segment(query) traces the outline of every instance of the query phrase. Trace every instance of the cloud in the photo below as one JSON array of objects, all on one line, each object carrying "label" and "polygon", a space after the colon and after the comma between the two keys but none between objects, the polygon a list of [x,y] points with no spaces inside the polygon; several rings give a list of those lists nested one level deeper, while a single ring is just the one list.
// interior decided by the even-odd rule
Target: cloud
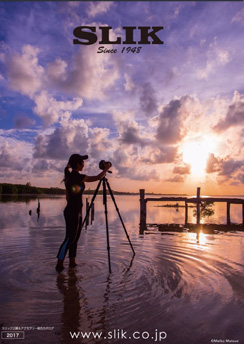
[{"label": "cloud", "polygon": [[97,16],[105,13],[109,10],[112,5],[113,7],[113,2],[103,1],[101,2],[89,2],[89,6],[87,10],[87,12],[88,16],[93,18]]},{"label": "cloud", "polygon": [[61,81],[65,81],[66,78],[67,68],[68,65],[66,61],[62,60],[60,57],[56,59],[48,64],[47,68],[47,72],[48,78],[50,82],[54,82],[54,84],[57,82]]},{"label": "cloud", "polygon": [[33,127],[35,123],[35,121],[26,116],[18,116],[14,118],[14,125],[16,129],[23,129]]},{"label": "cloud", "polygon": [[54,61],[49,63],[47,68],[48,74],[46,82],[51,86],[58,91],[61,91],[73,96],[83,97],[89,99],[97,99],[101,100],[105,98],[108,91],[114,84],[120,75],[119,70],[118,59],[114,58],[111,54],[97,53],[97,45],[88,46],[84,49],[80,48],[77,53],[73,55],[69,64],[65,60],[58,58]]},{"label": "cloud", "polygon": [[[21,54],[15,53],[9,56],[5,61],[8,69],[7,74],[10,87],[15,90],[28,97],[35,102],[34,112],[42,118],[45,126],[51,125],[64,117],[69,118],[73,111],[77,110],[82,104],[82,97],[89,99],[97,99],[102,100],[106,97],[109,90],[112,87],[119,76],[119,61],[110,54],[98,54],[96,45],[85,49],[79,49],[71,58],[69,62],[59,56],[53,61],[49,62],[46,66],[41,66],[38,59],[41,50],[35,46],[29,45],[23,45]],[[63,100],[59,100],[61,92]],[[66,99],[72,97],[72,101]]]},{"label": "cloud", "polygon": [[191,166],[188,164],[183,165],[185,166],[177,166],[173,169],[173,173],[177,174],[182,175],[190,174],[191,170]]},{"label": "cloud", "polygon": [[49,162],[47,160],[41,159],[37,161],[34,165],[32,171],[32,173],[36,173],[41,175],[39,176],[43,175],[43,171],[45,173],[48,169],[49,171]]},{"label": "cloud", "polygon": [[244,8],[243,8],[238,12],[237,12],[233,18],[232,17],[231,23],[235,22],[240,23],[243,27],[244,23]]},{"label": "cloud", "polygon": [[144,146],[146,145],[146,140],[143,140],[140,136],[139,130],[137,126],[135,126],[131,125],[133,126],[127,127],[125,126],[120,138],[121,143],[128,144],[138,144],[143,147]]},{"label": "cloud", "polygon": [[43,119],[45,125],[50,125],[59,121],[63,119],[69,119],[73,111],[75,111],[81,107],[83,102],[82,98],[76,98],[71,101],[58,101],[49,95],[47,91],[43,91],[34,97],[36,105],[33,111]]},{"label": "cloud", "polygon": [[211,173],[218,172],[220,169],[220,165],[219,167],[220,162],[220,158],[219,160],[213,153],[210,153],[208,158],[206,167],[206,171],[207,173]]},{"label": "cloud", "polygon": [[16,176],[18,179],[18,175],[19,173],[19,178],[23,172],[27,170],[29,165],[30,159],[31,158],[29,154],[30,149],[29,144],[19,141],[11,139],[6,139],[6,137],[4,141],[0,146],[0,164],[1,170],[5,170],[5,176],[8,176],[10,171],[13,176],[15,172],[19,172]]},{"label": "cloud", "polygon": [[130,179],[132,180],[147,181],[153,180],[154,181],[159,181],[160,179],[159,173],[154,169],[150,170],[142,169],[136,170],[138,169],[134,169],[129,173],[126,174],[122,177],[126,176]]},{"label": "cloud", "polygon": [[241,160],[228,159],[230,160],[221,161],[220,164],[220,168],[219,175],[221,175],[229,177],[233,176],[233,174],[237,171],[243,166],[244,166],[244,162],[243,160],[239,161]]},{"label": "cloud", "polygon": [[159,174],[155,169],[150,169],[152,168],[147,169],[142,167],[141,165],[137,163],[138,156],[135,154],[136,155],[131,155],[126,151],[119,148],[118,149],[114,151],[112,158],[113,166],[116,170],[117,172],[116,176],[119,177],[127,178],[131,180],[138,180],[143,181],[154,180],[158,180],[160,179]]},{"label": "cloud", "polygon": [[15,53],[8,59],[7,63],[8,69],[7,73],[9,80],[11,88],[19,92],[32,98],[35,93],[41,89],[42,84],[42,80],[44,73],[44,68],[38,64],[38,60],[39,48],[29,45],[24,45],[22,48],[22,54]]},{"label": "cloud", "polygon": [[150,82],[146,82],[143,86],[141,90],[140,103],[142,109],[146,116],[151,116],[157,114],[157,109],[158,105],[157,104],[157,100],[156,96],[155,91],[151,85],[151,83]]},{"label": "cloud", "polygon": [[168,179],[165,180],[169,182],[179,183],[183,183],[185,180],[185,178],[181,175],[178,174],[176,175],[175,176]]},{"label": "cloud", "polygon": [[239,94],[236,90],[234,95],[233,102],[228,108],[225,118],[220,120],[213,128],[216,132],[221,132],[233,126],[242,126],[244,122],[244,95]]},{"label": "cloud", "polygon": [[90,144],[89,153],[93,159],[97,159],[98,158],[102,160],[104,160],[106,156],[108,159],[109,152],[113,149],[114,143],[109,139],[110,131],[108,128],[91,128],[89,131],[89,140]]},{"label": "cloud", "polygon": [[242,183],[240,184],[244,184],[244,173],[239,173],[236,178],[237,182]]},{"label": "cloud", "polygon": [[167,144],[173,144],[179,142],[182,138],[182,124],[183,118],[181,110],[182,104],[184,102],[185,96],[179,100],[171,100],[163,109],[163,110],[159,116],[159,124],[157,129],[156,138],[159,142]]},{"label": "cloud", "polygon": [[68,160],[69,156],[75,152],[82,154],[86,154],[88,147],[88,127],[84,120],[75,120],[65,121],[61,124],[64,126],[56,128],[51,134],[43,135],[45,134],[40,134],[36,137],[35,141],[34,152],[34,158],[41,158],[59,160]]},{"label": "cloud", "polygon": [[142,147],[143,147],[149,144],[151,140],[150,139],[148,134],[146,134],[145,128],[141,126],[133,119],[134,115],[135,114],[131,112],[125,113],[118,112],[113,115],[115,121],[116,127],[119,134],[119,138],[118,139],[122,144],[129,145],[136,145],[136,144]]},{"label": "cloud", "polygon": [[218,180],[219,184],[226,182],[234,185],[238,185],[238,183],[243,182],[243,178],[244,160],[236,160],[232,158],[227,157],[223,158],[219,158],[214,155],[215,154],[210,154],[207,164],[206,172],[209,173],[217,173],[217,174],[219,178]]},{"label": "cloud", "polygon": [[150,146],[146,148],[142,154],[141,152],[141,159],[140,159],[142,163],[153,164],[172,163],[175,159],[177,155],[177,148],[172,146],[159,146],[158,147],[157,142],[152,142]]},{"label": "cloud", "polygon": [[135,84],[133,83],[132,78],[130,73],[126,73],[124,74],[125,80],[125,85],[124,83],[125,91],[127,91],[128,92],[133,90],[135,88]]},{"label": "cloud", "polygon": [[207,80],[210,75],[215,73],[217,69],[224,66],[231,61],[231,57],[229,51],[219,47],[217,43],[217,37],[215,37],[213,43],[212,42],[209,46],[209,50],[207,52],[207,62],[205,67],[204,68],[200,68],[196,71],[198,79],[202,80],[203,79]]}]

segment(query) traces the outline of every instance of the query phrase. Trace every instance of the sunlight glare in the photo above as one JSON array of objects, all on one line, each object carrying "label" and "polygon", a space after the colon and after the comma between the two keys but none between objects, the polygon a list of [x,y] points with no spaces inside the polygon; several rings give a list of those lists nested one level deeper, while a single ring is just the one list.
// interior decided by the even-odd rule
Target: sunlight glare
[{"label": "sunlight glare", "polygon": [[191,166],[191,174],[199,176],[204,175],[207,163],[207,161],[209,154],[213,152],[214,146],[214,142],[213,138],[209,137],[205,137],[197,140],[186,141],[183,145],[182,151],[183,161]]}]

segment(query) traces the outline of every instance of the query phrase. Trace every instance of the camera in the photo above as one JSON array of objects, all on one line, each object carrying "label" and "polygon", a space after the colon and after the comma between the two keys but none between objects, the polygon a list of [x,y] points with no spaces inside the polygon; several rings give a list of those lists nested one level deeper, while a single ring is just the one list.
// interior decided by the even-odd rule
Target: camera
[{"label": "camera", "polygon": [[110,165],[110,167],[112,167],[112,163],[109,161],[101,160],[99,163],[99,167],[102,171],[103,170],[105,169],[105,165],[109,163]]}]

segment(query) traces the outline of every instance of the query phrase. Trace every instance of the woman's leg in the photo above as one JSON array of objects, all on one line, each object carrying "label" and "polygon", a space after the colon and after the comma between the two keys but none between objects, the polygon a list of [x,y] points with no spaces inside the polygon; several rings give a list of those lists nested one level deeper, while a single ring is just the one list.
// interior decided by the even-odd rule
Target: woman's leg
[{"label": "woman's leg", "polygon": [[69,266],[73,268],[73,267],[77,266],[75,259],[77,250],[77,244],[81,233],[82,227],[81,229],[82,221],[82,216],[79,216],[77,227],[76,235],[74,239],[74,240],[70,246],[69,250],[69,254],[70,262]]},{"label": "woman's leg", "polygon": [[77,235],[79,220],[79,214],[76,212],[67,210],[67,208],[65,208],[64,213],[64,215],[66,223],[66,235],[64,240],[59,249],[57,257],[58,258],[58,262],[56,268],[56,270],[60,272],[64,269],[63,262],[65,258],[67,252],[70,248],[70,247],[75,240]]}]

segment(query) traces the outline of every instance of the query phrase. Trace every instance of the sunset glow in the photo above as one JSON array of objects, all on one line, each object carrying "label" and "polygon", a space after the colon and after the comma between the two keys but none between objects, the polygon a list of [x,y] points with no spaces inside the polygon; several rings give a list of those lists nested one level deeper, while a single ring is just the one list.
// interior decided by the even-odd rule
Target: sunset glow
[{"label": "sunset glow", "polygon": [[214,152],[215,144],[214,139],[210,137],[204,137],[199,139],[188,141],[187,141],[183,144],[182,151],[182,156],[183,160],[185,163],[190,165],[191,169],[191,174],[195,176],[202,176],[206,173],[205,172],[207,161],[209,154]]}]

